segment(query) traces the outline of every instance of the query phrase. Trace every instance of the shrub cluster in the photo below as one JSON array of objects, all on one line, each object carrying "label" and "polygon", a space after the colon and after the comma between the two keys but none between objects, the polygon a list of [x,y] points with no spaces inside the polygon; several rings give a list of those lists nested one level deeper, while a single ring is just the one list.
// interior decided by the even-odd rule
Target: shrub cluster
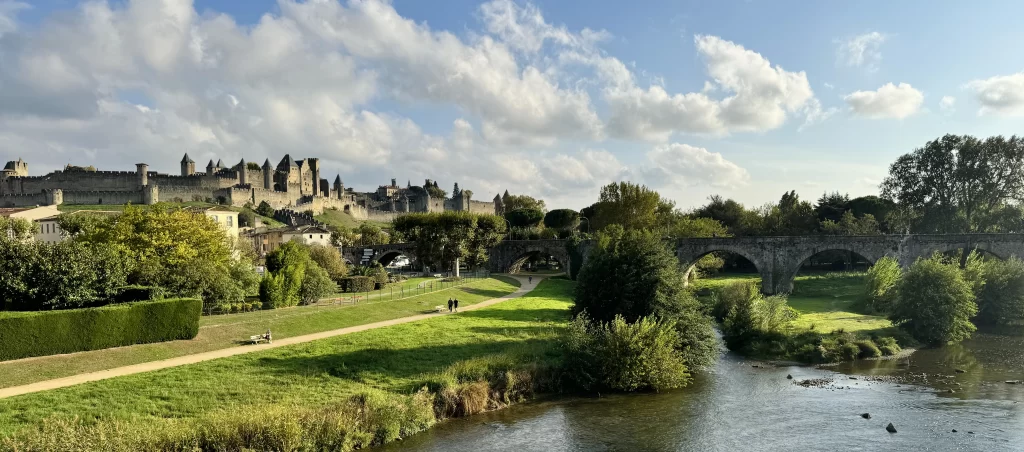
[{"label": "shrub cluster", "polygon": [[341,256],[323,250],[321,246],[311,247],[293,241],[281,245],[266,257],[267,271],[259,286],[259,297],[265,310],[313,303],[337,290],[337,285],[331,277],[329,271],[321,266],[317,261],[323,261],[335,271],[339,271],[345,267],[333,261],[336,256],[339,261]]},{"label": "shrub cluster", "polygon": [[365,276],[351,276],[346,278],[342,278],[339,282],[342,291],[348,293],[353,293],[366,292],[374,290],[375,282],[373,278]]},{"label": "shrub cluster", "polygon": [[94,308],[34,312],[0,313],[0,360],[5,360],[100,349],[127,345],[193,338],[197,335],[202,306],[201,299],[168,299],[155,301],[111,305]]}]

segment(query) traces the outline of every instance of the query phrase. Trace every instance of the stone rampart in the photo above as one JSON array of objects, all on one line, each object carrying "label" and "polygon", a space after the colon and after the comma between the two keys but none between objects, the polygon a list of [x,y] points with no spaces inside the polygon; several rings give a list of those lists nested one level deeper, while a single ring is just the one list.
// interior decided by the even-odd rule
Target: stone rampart
[{"label": "stone rampart", "polygon": [[41,190],[39,193],[27,194],[6,194],[0,195],[0,207],[31,207],[44,205],[48,205],[46,195]]},{"label": "stone rampart", "polygon": [[110,205],[121,205],[131,203],[131,204],[140,205],[145,203],[144,195],[142,189],[137,189],[133,191],[63,191],[63,198],[64,204]]}]

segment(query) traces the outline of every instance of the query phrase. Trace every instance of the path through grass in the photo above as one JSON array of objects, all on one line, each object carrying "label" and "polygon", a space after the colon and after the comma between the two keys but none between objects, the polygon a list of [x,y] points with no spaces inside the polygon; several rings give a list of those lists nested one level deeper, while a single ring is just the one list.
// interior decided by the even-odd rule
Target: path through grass
[{"label": "path through grass", "polygon": [[0,387],[9,387],[84,373],[232,347],[252,335],[271,330],[275,338],[289,337],[420,314],[432,310],[435,305],[446,304],[448,297],[457,297],[462,305],[470,305],[489,299],[503,296],[515,291],[519,284],[514,278],[497,277],[472,282],[462,286],[395,301],[379,300],[343,305],[319,305],[205,317],[200,320],[200,334],[194,340],[164,342],[5,362],[0,362]]},{"label": "path through grass", "polygon": [[338,401],[370,388],[408,395],[448,367],[460,362],[502,354],[525,356],[532,362],[552,361],[558,358],[557,338],[566,324],[573,282],[549,279],[528,295],[475,311],[432,318],[424,321],[398,325],[286,347],[152,372],[122,377],[0,400],[0,434],[36,424],[49,416],[76,416],[89,422],[99,420],[127,420],[141,422],[158,422],[161,418],[194,419],[216,412],[245,410],[249,407],[272,405],[315,407]]}]

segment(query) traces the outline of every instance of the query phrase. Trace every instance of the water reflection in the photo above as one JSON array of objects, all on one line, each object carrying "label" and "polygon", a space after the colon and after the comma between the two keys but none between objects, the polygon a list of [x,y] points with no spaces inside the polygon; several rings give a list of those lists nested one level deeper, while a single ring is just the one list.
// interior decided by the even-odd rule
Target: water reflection
[{"label": "water reflection", "polygon": [[[555,401],[526,405],[499,412],[444,423],[434,429],[391,446],[385,450],[477,450],[510,451],[554,450],[563,451],[663,450],[735,451],[740,450],[942,450],[995,451],[1024,449],[1024,403],[1017,403],[1024,387],[1003,388],[1008,392],[976,390],[980,393],[999,393],[998,400],[970,400],[939,396],[931,388],[876,381],[829,371],[804,367],[753,367],[752,363],[728,354],[713,371],[699,378],[694,386],[678,392]],[[960,386],[975,379],[974,387],[981,387],[995,373],[974,370],[988,365],[984,354],[950,350],[934,367],[967,366]],[[916,356],[901,370],[900,363],[872,363],[856,370],[860,373],[902,372],[931,372],[921,368],[925,360]],[[795,382],[818,378],[832,379],[827,387],[802,387]],[[889,435],[883,428],[891,421],[900,432]],[[864,412],[871,413],[871,420],[859,417]]]}]

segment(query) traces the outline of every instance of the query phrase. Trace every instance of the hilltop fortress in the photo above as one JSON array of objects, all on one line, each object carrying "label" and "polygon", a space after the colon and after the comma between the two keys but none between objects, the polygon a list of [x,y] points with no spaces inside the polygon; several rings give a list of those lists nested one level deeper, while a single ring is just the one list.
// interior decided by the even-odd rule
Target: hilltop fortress
[{"label": "hilltop fortress", "polygon": [[394,179],[374,192],[357,192],[345,188],[339,174],[332,184],[322,178],[319,158],[308,158],[296,161],[288,154],[274,167],[268,159],[261,165],[243,160],[230,168],[210,160],[204,172],[196,172],[195,163],[186,153],[180,163],[181,175],[153,173],[145,163],[136,164],[136,171],[99,171],[91,167],[66,166],[63,171],[58,170],[42,176],[29,176],[27,163],[20,159],[8,162],[0,173],[0,207],[72,204],[154,204],[158,202],[206,201],[239,207],[249,204],[256,206],[265,201],[275,209],[288,209],[299,212],[308,211],[318,214],[329,208],[343,211],[358,219],[390,220],[395,216],[409,212],[470,211],[478,213],[502,213],[502,199],[497,196],[490,202],[471,201],[471,192],[456,189],[449,198],[442,197],[435,181],[427,180],[423,187],[397,187]]}]

